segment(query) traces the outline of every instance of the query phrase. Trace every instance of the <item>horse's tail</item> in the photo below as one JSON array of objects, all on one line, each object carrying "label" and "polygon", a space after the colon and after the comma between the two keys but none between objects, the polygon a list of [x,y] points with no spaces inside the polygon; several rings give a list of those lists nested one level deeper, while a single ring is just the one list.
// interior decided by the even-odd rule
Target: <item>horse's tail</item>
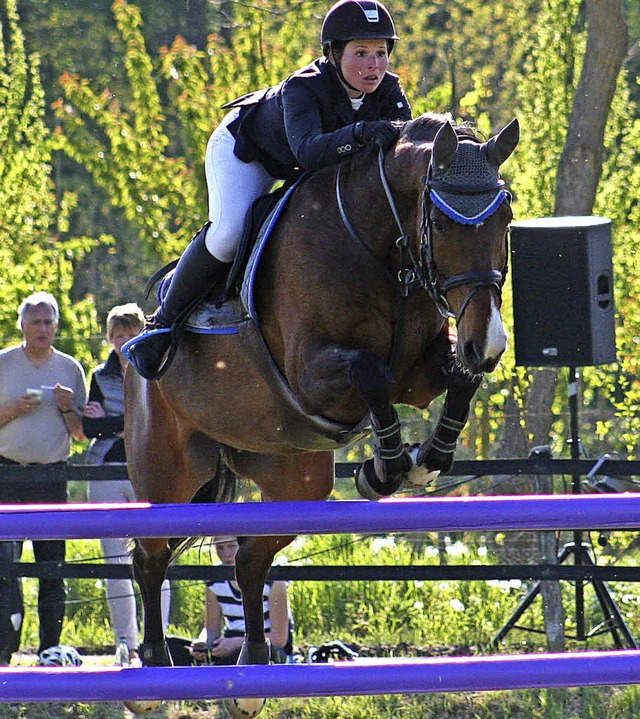
[{"label": "horse's tail", "polygon": [[[220,458],[217,470],[213,478],[206,483],[199,489],[191,500],[191,503],[227,503],[234,502],[238,496],[239,479],[235,472]],[[202,539],[201,537],[171,538],[169,544],[172,551],[171,563],[175,561],[184,552]]]}]

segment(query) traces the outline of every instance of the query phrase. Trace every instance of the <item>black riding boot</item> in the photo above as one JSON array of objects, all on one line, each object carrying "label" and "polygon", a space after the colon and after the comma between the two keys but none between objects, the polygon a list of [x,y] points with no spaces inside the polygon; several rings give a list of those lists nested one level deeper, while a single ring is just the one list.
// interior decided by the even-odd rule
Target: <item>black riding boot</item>
[{"label": "black riding boot", "polygon": [[171,329],[174,323],[193,308],[197,302],[201,298],[219,281],[225,277],[231,264],[222,262],[212,256],[205,245],[205,237],[209,222],[196,234],[182,255],[175,269],[168,289],[158,309],[141,335],[122,346],[123,354],[142,377],[149,380],[157,378],[163,359],[171,344]]}]

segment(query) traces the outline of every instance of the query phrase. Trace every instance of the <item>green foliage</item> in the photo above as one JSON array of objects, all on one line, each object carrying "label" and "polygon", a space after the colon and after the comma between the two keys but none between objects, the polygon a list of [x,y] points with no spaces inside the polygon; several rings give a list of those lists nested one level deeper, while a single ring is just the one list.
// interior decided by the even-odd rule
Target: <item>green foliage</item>
[{"label": "green foliage", "polygon": [[164,125],[166,120],[140,28],[141,18],[138,9],[122,0],[112,3],[117,25],[126,46],[125,64],[131,91],[131,108],[126,108],[106,89],[100,92],[93,90],[88,81],[70,73],[64,74],[60,81],[70,102],[59,101],[55,108],[64,131],[56,132],[56,147],[87,168],[97,183],[107,191],[114,205],[122,209],[129,220],[148,240],[145,246],[165,258],[172,257],[181,251],[202,215],[202,204],[194,191],[193,172],[182,158],[171,157],[167,152],[170,142]]},{"label": "green foliage", "polygon": [[[0,191],[0,336],[14,341],[21,336],[16,327],[17,307],[25,296],[34,290],[46,290],[55,295],[60,305],[62,331],[72,331],[74,338],[86,337],[94,327],[91,303],[72,304],[69,296],[74,277],[74,265],[93,245],[89,238],[68,238],[68,218],[75,199],[68,195],[57,199],[51,175],[52,155],[50,134],[44,122],[44,98],[39,76],[39,60],[36,54],[26,54],[23,35],[19,26],[16,0],[5,0],[3,16],[3,34],[0,40]],[[83,358],[83,350],[73,340],[66,349]]]}]

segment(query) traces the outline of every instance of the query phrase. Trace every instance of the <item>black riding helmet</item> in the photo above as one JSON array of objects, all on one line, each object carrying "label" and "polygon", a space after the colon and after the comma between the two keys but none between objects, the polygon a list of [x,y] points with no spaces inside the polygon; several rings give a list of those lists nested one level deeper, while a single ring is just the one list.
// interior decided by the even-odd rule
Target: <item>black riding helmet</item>
[{"label": "black riding helmet", "polygon": [[394,43],[398,39],[393,21],[390,14],[384,5],[376,0],[341,0],[330,8],[323,22],[321,33],[321,42],[326,54],[333,42],[344,43],[357,39],[382,39],[387,41],[389,54],[391,53]]}]

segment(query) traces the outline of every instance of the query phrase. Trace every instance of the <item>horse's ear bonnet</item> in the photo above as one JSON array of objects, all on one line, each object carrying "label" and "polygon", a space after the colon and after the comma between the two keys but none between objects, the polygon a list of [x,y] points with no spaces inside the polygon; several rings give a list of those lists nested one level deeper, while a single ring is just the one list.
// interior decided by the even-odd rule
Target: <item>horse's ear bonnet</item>
[{"label": "horse's ear bonnet", "polygon": [[429,186],[431,199],[438,208],[455,221],[462,224],[479,224],[492,215],[509,195],[497,169],[512,153],[519,141],[519,128],[517,120],[513,120],[497,135],[484,144],[465,139],[459,140],[451,124],[446,122],[435,137],[429,171]]}]

